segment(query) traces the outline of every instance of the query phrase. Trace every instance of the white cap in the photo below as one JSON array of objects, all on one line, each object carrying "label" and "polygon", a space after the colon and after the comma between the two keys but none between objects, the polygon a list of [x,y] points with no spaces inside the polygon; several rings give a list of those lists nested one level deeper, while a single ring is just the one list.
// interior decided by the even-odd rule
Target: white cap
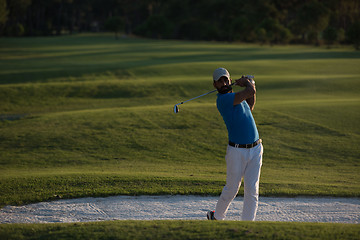
[{"label": "white cap", "polygon": [[218,81],[222,76],[226,76],[229,80],[230,79],[230,75],[228,71],[224,68],[219,68],[215,70],[213,74],[213,79],[214,81]]}]

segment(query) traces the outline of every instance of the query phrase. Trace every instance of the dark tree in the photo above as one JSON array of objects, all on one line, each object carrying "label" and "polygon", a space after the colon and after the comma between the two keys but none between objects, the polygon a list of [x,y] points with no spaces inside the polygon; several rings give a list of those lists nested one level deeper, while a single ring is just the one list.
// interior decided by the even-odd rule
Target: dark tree
[{"label": "dark tree", "polygon": [[108,19],[105,23],[105,29],[106,29],[115,33],[115,39],[118,39],[118,33],[124,30],[124,21],[122,17],[116,16],[117,17],[112,17]]},{"label": "dark tree", "polygon": [[352,42],[357,50],[359,50],[360,48],[360,21],[358,22],[356,22],[352,25],[350,27],[347,33],[347,35],[348,39]]}]

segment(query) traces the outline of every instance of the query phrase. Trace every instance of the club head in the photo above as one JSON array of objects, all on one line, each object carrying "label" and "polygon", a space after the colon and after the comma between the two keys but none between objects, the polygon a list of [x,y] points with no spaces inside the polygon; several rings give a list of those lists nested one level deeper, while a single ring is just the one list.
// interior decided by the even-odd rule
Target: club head
[{"label": "club head", "polygon": [[174,107],[174,112],[175,114],[179,112],[179,108],[176,104]]}]

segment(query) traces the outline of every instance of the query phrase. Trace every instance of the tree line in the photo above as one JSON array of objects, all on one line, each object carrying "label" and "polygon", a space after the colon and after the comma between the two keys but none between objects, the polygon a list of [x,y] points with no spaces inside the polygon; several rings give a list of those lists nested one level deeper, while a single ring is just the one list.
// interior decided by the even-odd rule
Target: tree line
[{"label": "tree line", "polygon": [[93,31],[112,31],[116,33],[132,34],[149,38],[168,39],[205,40],[255,42],[277,44],[297,43],[314,44],[352,43],[359,47],[360,41],[360,0],[354,0],[197,0],[0,0],[0,36],[42,36],[68,34]]}]

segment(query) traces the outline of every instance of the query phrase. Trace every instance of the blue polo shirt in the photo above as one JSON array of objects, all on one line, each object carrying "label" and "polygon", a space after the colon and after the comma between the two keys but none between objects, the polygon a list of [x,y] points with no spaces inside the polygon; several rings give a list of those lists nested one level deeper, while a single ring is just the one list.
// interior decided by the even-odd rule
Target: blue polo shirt
[{"label": "blue polo shirt", "polygon": [[235,96],[235,93],[231,93],[221,94],[217,93],[217,107],[219,111],[222,116],[227,128],[229,141],[230,141],[236,144],[250,144],[258,140],[259,136],[257,128],[249,106],[245,100],[239,104],[234,106],[233,104]]}]

